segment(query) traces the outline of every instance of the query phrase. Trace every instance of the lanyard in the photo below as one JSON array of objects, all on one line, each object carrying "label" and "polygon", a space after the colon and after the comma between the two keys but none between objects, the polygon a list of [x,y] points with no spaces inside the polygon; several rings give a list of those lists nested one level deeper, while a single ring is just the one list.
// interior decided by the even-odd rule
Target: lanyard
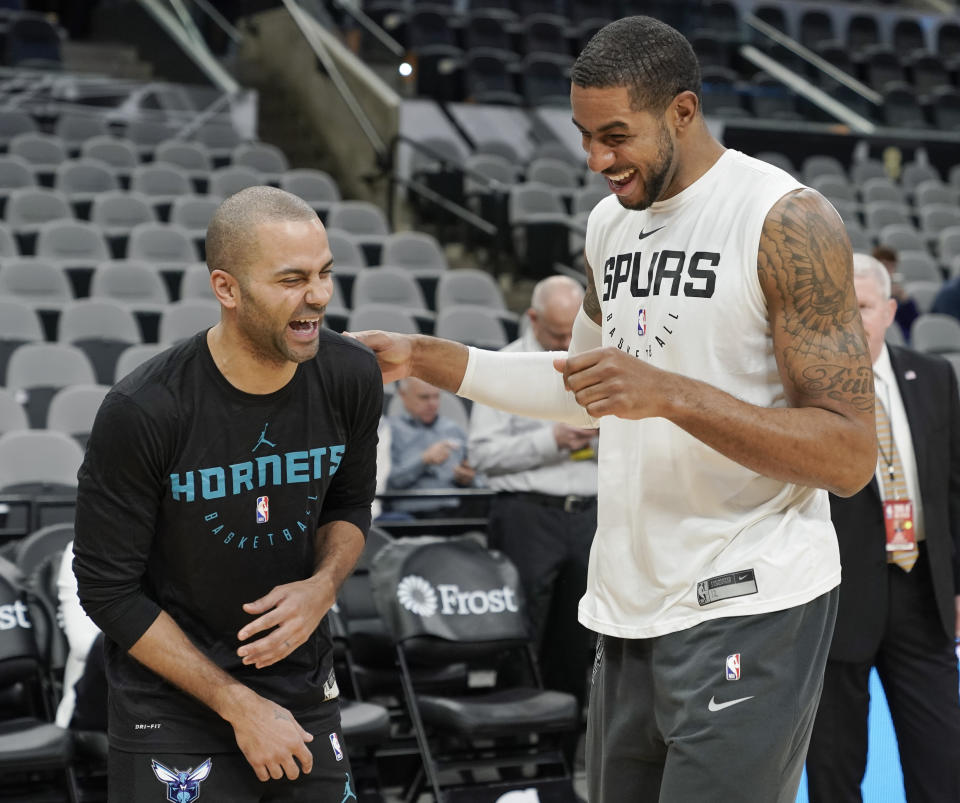
[{"label": "lanyard", "polygon": [[886,415],[888,424],[889,436],[889,441],[888,445],[889,453],[884,449],[884,445],[878,437],[879,452],[883,461],[886,466],[889,480],[892,484],[895,478],[895,444],[892,419],[890,407],[890,393],[885,380],[879,377],[876,377],[875,387],[878,392],[882,386],[885,392],[886,400],[877,398]]}]

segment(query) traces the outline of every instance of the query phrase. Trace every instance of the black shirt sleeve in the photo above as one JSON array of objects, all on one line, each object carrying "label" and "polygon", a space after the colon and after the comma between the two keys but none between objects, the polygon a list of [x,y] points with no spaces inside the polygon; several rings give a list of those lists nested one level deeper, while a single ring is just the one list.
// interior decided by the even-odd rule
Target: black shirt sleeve
[{"label": "black shirt sleeve", "polygon": [[97,415],[88,444],[86,456],[78,474],[78,493],[73,564],[81,603],[88,615],[113,640],[126,651],[142,636],[159,614],[160,606],[144,592],[143,581],[155,534],[164,476],[164,450],[159,426],[131,399],[115,391],[108,394]]},{"label": "black shirt sleeve", "polygon": [[324,499],[318,522],[319,527],[334,521],[346,521],[358,527],[366,538],[371,522],[371,507],[376,491],[376,450],[378,439],[377,431],[383,404],[382,376],[373,355],[364,347],[361,353],[354,352],[355,345],[351,343],[347,346],[351,351],[348,359],[355,368],[348,387],[346,415],[349,429],[349,439],[343,456]]}]

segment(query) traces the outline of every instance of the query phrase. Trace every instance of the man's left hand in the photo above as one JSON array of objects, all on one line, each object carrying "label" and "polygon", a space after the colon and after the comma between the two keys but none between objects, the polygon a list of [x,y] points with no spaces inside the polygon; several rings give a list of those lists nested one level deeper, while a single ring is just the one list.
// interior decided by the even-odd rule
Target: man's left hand
[{"label": "man's left hand", "polygon": [[255,665],[257,669],[269,666],[285,658],[309,638],[334,602],[333,594],[325,594],[314,577],[306,580],[276,586],[266,595],[257,600],[243,605],[244,612],[259,617],[245,626],[238,632],[238,640],[244,641],[259,633],[273,629],[269,634],[241,646],[237,652],[245,665]]},{"label": "man's left hand", "polygon": [[625,419],[640,419],[662,415],[663,399],[669,398],[669,391],[665,386],[666,380],[673,375],[658,369],[613,347],[602,347],[554,361],[555,368],[563,373],[565,386],[574,393],[577,401],[594,418],[610,415]]},{"label": "man's left hand", "polygon": [[464,461],[453,468],[453,480],[456,485],[464,487],[470,486],[474,483],[476,470],[465,461]]}]

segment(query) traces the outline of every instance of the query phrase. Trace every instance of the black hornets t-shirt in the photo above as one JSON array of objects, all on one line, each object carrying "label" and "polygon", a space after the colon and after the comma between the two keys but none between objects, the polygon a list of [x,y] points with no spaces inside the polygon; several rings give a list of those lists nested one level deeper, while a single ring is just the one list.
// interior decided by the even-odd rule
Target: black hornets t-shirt
[{"label": "black hornets t-shirt", "polygon": [[231,386],[216,367],[202,333],[147,362],[109,392],[96,418],[79,478],[74,567],[84,608],[106,634],[111,745],[124,750],[216,751],[237,749],[232,728],[216,714],[133,659],[126,652],[165,609],[200,650],[224,670],[261,695],[289,708],[304,726],[330,708],[321,704],[333,696],[331,638],[326,618],[308,641],[275,665],[261,669],[241,664],[236,633],[253,618],[241,608],[278,585],[308,578],[314,571],[314,537],[319,526],[337,520],[352,522],[366,534],[375,490],[376,432],[382,405],[382,379],[373,354],[356,342],[322,329],[317,356],[299,366],[293,379],[278,392],[253,396]]}]

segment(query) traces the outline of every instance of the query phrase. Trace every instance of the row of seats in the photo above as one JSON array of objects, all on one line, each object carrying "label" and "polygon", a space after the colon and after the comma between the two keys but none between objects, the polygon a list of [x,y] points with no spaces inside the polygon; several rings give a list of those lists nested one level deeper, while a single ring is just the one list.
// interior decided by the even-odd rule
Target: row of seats
[{"label": "row of seats", "polygon": [[204,147],[217,166],[231,162],[236,149],[247,143],[229,120],[217,117],[208,120],[190,132],[188,140],[180,135],[183,127],[154,117],[122,122],[111,121],[103,110],[84,112],[64,112],[58,115],[51,125],[43,125],[28,111],[15,108],[0,109],[0,148],[5,148],[14,137],[24,134],[46,134],[66,148],[69,154],[76,155],[88,140],[117,139],[131,144],[138,160],[150,159],[158,144],[169,141],[189,141]]},{"label": "row of seats", "polygon": [[182,140],[164,140],[150,146],[148,150],[131,139],[106,135],[85,138],[77,149],[72,148],[57,135],[27,132],[13,135],[7,144],[7,155],[17,157],[46,184],[57,172],[57,168],[73,157],[98,161],[111,167],[114,173],[126,177],[144,163],[156,162],[169,164],[186,170],[194,180],[206,177],[218,167],[239,167],[258,173],[270,182],[277,182],[289,169],[289,164],[281,149],[267,143],[255,142],[238,144],[229,153],[227,164],[219,163],[210,148],[202,143]]}]

